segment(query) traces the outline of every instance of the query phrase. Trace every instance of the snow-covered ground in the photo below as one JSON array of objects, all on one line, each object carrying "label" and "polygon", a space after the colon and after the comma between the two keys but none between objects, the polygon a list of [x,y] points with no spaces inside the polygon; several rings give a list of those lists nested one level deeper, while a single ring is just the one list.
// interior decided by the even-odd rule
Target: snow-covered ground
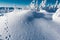
[{"label": "snow-covered ground", "polygon": [[53,16],[52,15],[53,21],[55,21],[55,22],[60,24],[60,7]]},{"label": "snow-covered ground", "polygon": [[41,14],[37,13],[39,14],[32,12],[34,11],[28,10],[14,10],[13,12],[5,14],[5,15],[0,17],[0,36],[1,38],[0,39],[5,40],[60,40],[60,25],[56,23],[51,20],[47,20],[49,19],[44,17],[38,16]]}]

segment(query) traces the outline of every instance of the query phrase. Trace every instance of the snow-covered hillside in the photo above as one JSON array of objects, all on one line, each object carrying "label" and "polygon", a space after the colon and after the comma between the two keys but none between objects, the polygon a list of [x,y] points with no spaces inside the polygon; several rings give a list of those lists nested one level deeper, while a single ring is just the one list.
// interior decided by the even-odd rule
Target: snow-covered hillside
[{"label": "snow-covered hillside", "polygon": [[60,31],[59,33],[60,30],[60,26],[59,28],[60,25],[59,25],[55,23],[51,20],[47,20],[47,19],[41,16],[41,14],[34,12],[30,10],[14,10],[13,12],[5,14],[5,15],[0,17],[0,36],[1,38],[0,39],[5,40],[60,40]]}]

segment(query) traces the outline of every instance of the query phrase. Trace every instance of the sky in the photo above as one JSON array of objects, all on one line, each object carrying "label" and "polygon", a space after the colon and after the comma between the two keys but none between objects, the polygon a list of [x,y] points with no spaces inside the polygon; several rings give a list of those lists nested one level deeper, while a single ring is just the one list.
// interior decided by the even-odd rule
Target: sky
[{"label": "sky", "polygon": [[[6,4],[12,5],[16,4],[17,5],[26,5],[31,4],[29,3],[33,0],[0,0],[0,5],[8,5]],[[54,4],[56,0],[47,0],[47,4]],[[40,2],[43,0],[38,0],[40,4]],[[59,1],[60,3],[60,0],[58,0]]]}]

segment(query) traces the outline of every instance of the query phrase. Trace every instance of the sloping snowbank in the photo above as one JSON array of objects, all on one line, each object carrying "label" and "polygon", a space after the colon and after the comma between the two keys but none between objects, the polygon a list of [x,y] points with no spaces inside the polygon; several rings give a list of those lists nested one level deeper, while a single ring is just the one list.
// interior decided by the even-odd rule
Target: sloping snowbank
[{"label": "sloping snowbank", "polygon": [[[14,10],[13,12],[5,14],[5,15],[0,17],[0,29],[1,27],[0,32],[3,37],[1,37],[5,40],[9,40],[7,39],[14,40],[60,40],[60,31],[59,33],[60,30],[60,26],[59,28],[60,25],[56,24],[53,22],[49,20],[44,19],[46,18],[37,17],[39,14],[37,16],[36,13],[35,13],[30,10]],[[33,16],[35,15],[36,17]]]},{"label": "sloping snowbank", "polygon": [[60,23],[60,10],[59,8],[56,12],[56,13],[53,14],[52,18],[54,22],[59,23]]}]

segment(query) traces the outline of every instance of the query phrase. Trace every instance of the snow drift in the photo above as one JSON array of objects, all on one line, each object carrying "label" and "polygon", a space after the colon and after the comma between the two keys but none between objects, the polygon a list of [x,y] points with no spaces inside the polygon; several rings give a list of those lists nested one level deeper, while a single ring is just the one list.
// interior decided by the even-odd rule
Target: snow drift
[{"label": "snow drift", "polygon": [[59,23],[60,23],[60,10],[59,8],[56,12],[56,13],[53,14],[52,18],[54,22]]},{"label": "snow drift", "polygon": [[47,20],[43,17],[42,18],[41,14],[34,12],[30,10],[14,10],[13,12],[5,14],[5,15],[0,17],[0,34],[3,40],[60,40],[60,36],[59,29],[59,27],[60,29],[59,24],[57,28],[57,24],[54,23],[54,22]]}]

